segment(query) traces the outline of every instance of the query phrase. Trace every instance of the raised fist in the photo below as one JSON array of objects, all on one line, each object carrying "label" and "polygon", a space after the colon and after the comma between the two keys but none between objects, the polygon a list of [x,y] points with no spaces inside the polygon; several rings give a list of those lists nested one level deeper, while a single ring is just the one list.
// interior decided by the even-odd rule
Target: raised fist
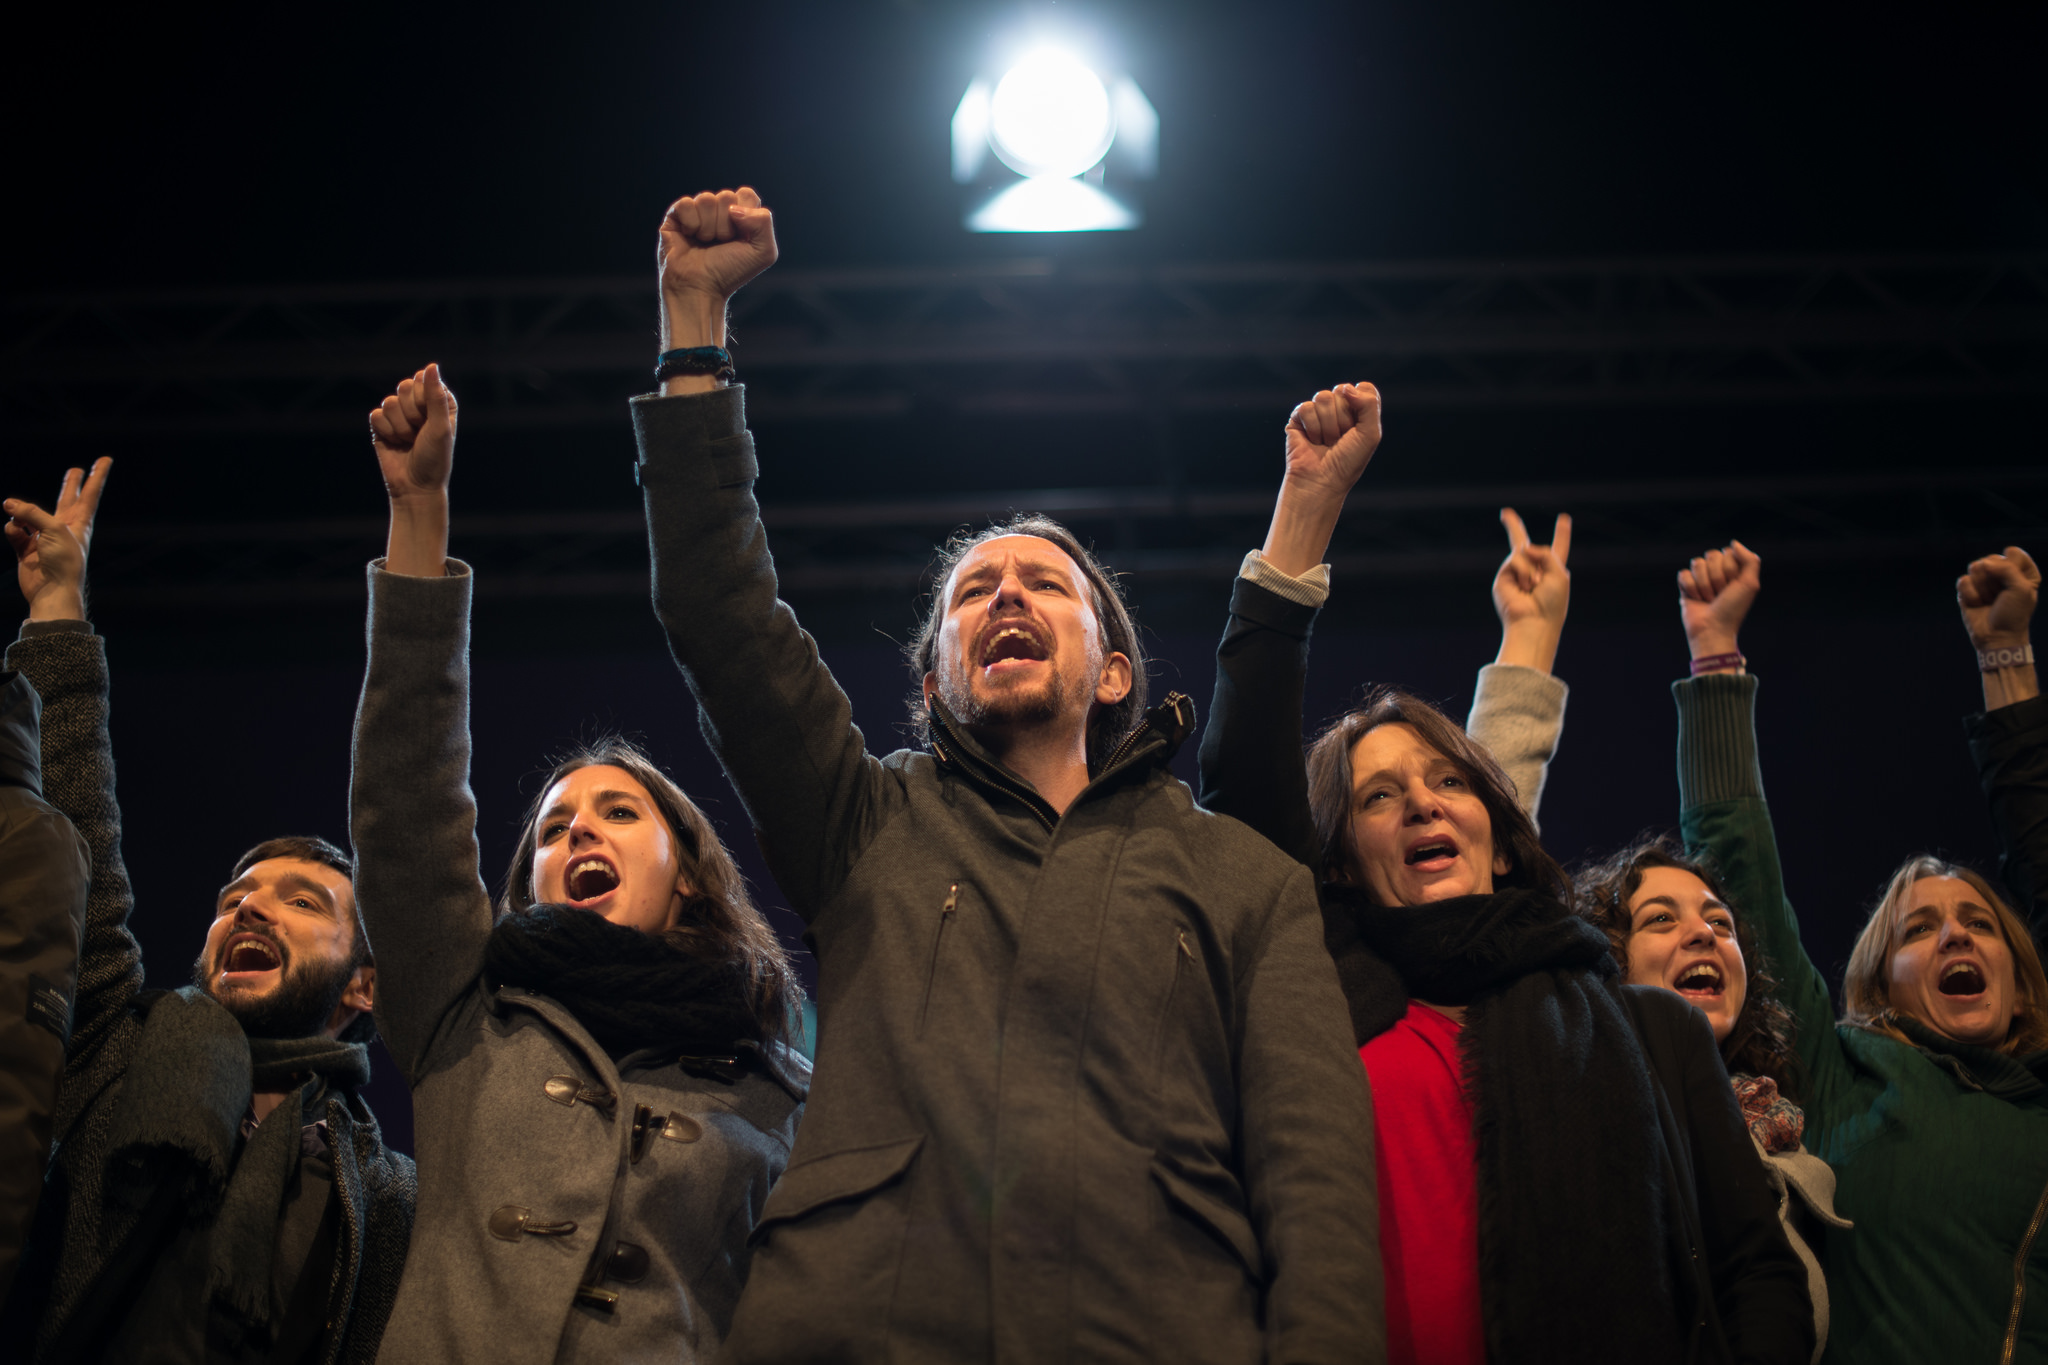
[{"label": "raised fist", "polygon": [[1682,619],[1693,659],[1738,653],[1737,640],[1740,627],[1761,589],[1760,557],[1739,541],[1731,541],[1725,548],[1709,551],[1678,572]]},{"label": "raised fist", "polygon": [[454,393],[444,385],[436,363],[399,382],[396,392],[370,413],[373,442],[388,494],[395,503],[418,497],[445,494],[450,480],[457,419],[457,402]]},{"label": "raised fist", "polygon": [[1381,397],[1374,384],[1345,384],[1320,392],[1294,409],[1286,426],[1286,479],[1291,483],[1315,485],[1339,497],[1348,493],[1366,469],[1381,439]]},{"label": "raised fist", "polygon": [[24,500],[6,499],[3,507],[9,518],[3,529],[17,560],[18,583],[33,620],[82,619],[85,572],[97,508],[113,462],[110,456],[96,460],[89,476],[79,467],[65,472],[54,514]]},{"label": "raised fist", "polygon": [[752,188],[703,193],[678,199],[668,210],[660,225],[658,255],[663,296],[673,302],[680,296],[715,300],[720,307],[738,290],[773,264],[777,257],[772,215]]},{"label": "raised fist", "polygon": [[1957,600],[1974,648],[1981,650],[2004,647],[2017,648],[2027,643],[2031,618],[2037,604],[2042,575],[2034,560],[2019,546],[2009,546],[2001,553],[1974,560],[1957,582]]}]

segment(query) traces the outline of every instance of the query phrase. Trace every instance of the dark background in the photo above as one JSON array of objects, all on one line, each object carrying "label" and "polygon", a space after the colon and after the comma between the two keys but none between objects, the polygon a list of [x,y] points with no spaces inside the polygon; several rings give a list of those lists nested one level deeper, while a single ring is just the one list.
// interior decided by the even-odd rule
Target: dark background
[{"label": "dark background", "polygon": [[[17,46],[5,92],[11,198],[0,284],[10,294],[245,284],[647,273],[652,354],[654,225],[676,193],[750,182],[775,210],[785,267],[927,265],[1038,255],[1064,262],[1386,260],[1890,252],[2037,252],[2048,246],[2048,146],[2040,123],[2041,7],[1971,2],[1893,15],[1855,6],[1214,3],[1002,5],[758,0],[743,6],[350,6],[289,14],[272,7],[42,12]],[[1762,677],[1763,752],[1791,886],[1816,961],[1834,978],[1872,893],[1905,854],[1931,848],[1982,862],[1995,853],[1957,722],[1979,695],[1951,594],[1959,556],[1811,557],[1776,567],[1764,554],[1766,591],[1742,644]],[[286,829],[346,836],[347,739],[361,666],[360,599],[154,604],[103,581],[94,618],[110,641],[126,845],[154,985],[182,980],[218,884],[241,849]],[[1390,387],[1386,441],[1367,482],[1386,487],[1818,474],[2041,466],[2038,397],[1404,412]],[[779,907],[643,601],[559,598],[484,605],[476,622],[476,770],[486,874],[494,886],[535,769],[557,744],[606,725],[638,733],[702,802]],[[1161,166],[1140,231],[1030,240],[966,235],[947,169],[947,122],[966,82],[1028,26],[1069,33],[1136,77],[1161,114]],[[1580,568],[1559,672],[1573,687],[1565,744],[1544,807],[1546,843],[1563,858],[1593,853],[1676,816],[1668,682],[1685,663],[1670,584],[1677,561],[1657,570]],[[1152,442],[1135,418],[1014,418],[935,410],[876,422],[758,424],[764,505],[1000,489],[1145,484],[1159,476]],[[320,516],[381,516],[380,489],[356,426],[327,435],[23,442],[0,431],[0,485],[46,501],[64,465],[107,452],[119,461],[101,520],[106,553],[128,519],[255,528]],[[1343,580],[1318,635],[1309,715],[1328,716],[1365,679],[1400,681],[1461,711],[1496,639],[1484,572]],[[633,510],[624,385],[615,424],[571,431],[481,430],[462,442],[455,553],[465,512]],[[895,747],[907,681],[893,648],[915,619],[908,593],[793,593],[877,750]],[[1156,683],[1206,700],[1227,582],[1129,581],[1157,654]],[[1206,488],[1265,488],[1277,474],[1279,412],[1186,423],[1175,431],[1183,477]],[[384,1066],[375,1104],[405,1146],[405,1096]],[[2009,524],[2045,529],[2038,498]],[[109,404],[133,376],[105,375]]]}]

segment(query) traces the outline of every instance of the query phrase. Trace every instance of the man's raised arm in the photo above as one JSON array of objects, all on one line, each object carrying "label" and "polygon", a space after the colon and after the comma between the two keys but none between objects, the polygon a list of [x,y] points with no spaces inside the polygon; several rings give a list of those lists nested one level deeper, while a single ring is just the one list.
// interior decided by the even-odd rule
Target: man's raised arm
[{"label": "man's raised arm", "polygon": [[[91,878],[66,1075],[88,1067],[144,982],[140,948],[127,925],[134,899],[121,850],[121,821],[108,726],[109,684],[104,640],[92,633],[85,607],[86,568],[95,515],[113,460],[102,457],[88,474],[80,468],[67,471],[54,511],[15,498],[5,501],[7,539],[16,557],[18,580],[29,610],[20,638],[7,650],[6,665],[28,678],[42,698],[41,753],[44,797],[70,819],[91,852]],[[61,1096],[55,1135],[62,1140],[89,1085]]]},{"label": "man's raised arm", "polygon": [[772,218],[751,189],[679,199],[662,221],[660,250],[664,361],[661,395],[634,399],[633,412],[653,565],[654,605],[676,659],[698,701],[703,731],[750,813],[780,887],[806,920],[815,915],[866,841],[886,779],[866,752],[847,700],[777,592],[777,583],[752,486],[757,472],[752,438],[744,427],[743,390],[725,386],[719,374],[727,299],[776,260]]}]

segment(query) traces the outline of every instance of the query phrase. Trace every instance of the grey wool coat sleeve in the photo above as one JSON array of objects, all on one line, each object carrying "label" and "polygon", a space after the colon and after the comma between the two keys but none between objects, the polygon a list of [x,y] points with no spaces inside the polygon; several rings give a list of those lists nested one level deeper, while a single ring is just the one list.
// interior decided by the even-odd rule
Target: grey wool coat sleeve
[{"label": "grey wool coat sleeve", "polygon": [[1308,873],[1238,821],[1199,810],[1164,762],[1182,735],[1149,729],[1057,816],[958,733],[938,748],[870,756],[845,696],[782,600],[753,488],[757,467],[737,388],[633,403],[654,568],[654,603],[711,745],[745,805],[781,890],[807,922],[819,962],[820,1043],[814,1089],[788,1170],[769,1199],[728,1350],[732,1361],[994,1361],[1359,1362],[1385,1359],[1369,1100]]},{"label": "grey wool coat sleeve", "polygon": [[41,796],[38,695],[25,677],[0,671],[0,1303],[6,1298],[34,1219],[50,1151],[54,1113],[69,1028],[90,871],[85,844],[69,820]]},{"label": "grey wool coat sleeve", "polygon": [[1516,786],[1519,802],[1535,824],[1551,760],[1555,757],[1562,731],[1569,688],[1552,675],[1525,666],[1493,664],[1481,668],[1465,730],[1494,756]]}]

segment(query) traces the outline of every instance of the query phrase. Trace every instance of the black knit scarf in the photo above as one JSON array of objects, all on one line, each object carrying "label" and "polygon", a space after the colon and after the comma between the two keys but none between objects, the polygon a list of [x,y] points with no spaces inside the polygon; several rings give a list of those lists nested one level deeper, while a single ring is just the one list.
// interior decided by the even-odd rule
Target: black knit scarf
[{"label": "black knit scarf", "polygon": [[[213,1219],[204,1239],[212,1306],[229,1313],[260,1342],[271,1332],[272,1264],[283,1193],[300,1156],[301,1124],[319,1119],[328,1088],[352,1092],[369,1080],[368,1048],[320,1036],[287,1040],[246,1038],[233,1015],[197,986],[167,993],[150,1004],[140,1041],[125,1074],[110,1123],[108,1170],[116,1176],[111,1194],[133,1201],[144,1197],[120,1185],[164,1186],[188,1220]],[[241,1123],[256,1088],[286,1096],[242,1145]]]},{"label": "black knit scarf", "polygon": [[1363,1043],[1399,1020],[1411,999],[1467,1007],[1460,1045],[1476,1127],[1480,1284],[1490,1360],[1565,1360],[1633,1365],[1679,1358],[1685,1345],[1666,1230],[1672,1220],[1654,1080],[1627,1007],[1609,983],[1617,971],[1605,935],[1549,895],[1516,889],[1410,907],[1376,907],[1352,887],[1324,887],[1326,932]]},{"label": "black knit scarf", "polygon": [[493,988],[514,984],[547,996],[566,1007],[614,1061],[640,1049],[656,1047],[694,1056],[733,1055],[737,1042],[760,1038],[760,1029],[747,1003],[747,976],[741,962],[712,960],[680,948],[664,938],[614,924],[594,913],[549,904],[501,917],[488,938],[484,967],[485,981]]}]

